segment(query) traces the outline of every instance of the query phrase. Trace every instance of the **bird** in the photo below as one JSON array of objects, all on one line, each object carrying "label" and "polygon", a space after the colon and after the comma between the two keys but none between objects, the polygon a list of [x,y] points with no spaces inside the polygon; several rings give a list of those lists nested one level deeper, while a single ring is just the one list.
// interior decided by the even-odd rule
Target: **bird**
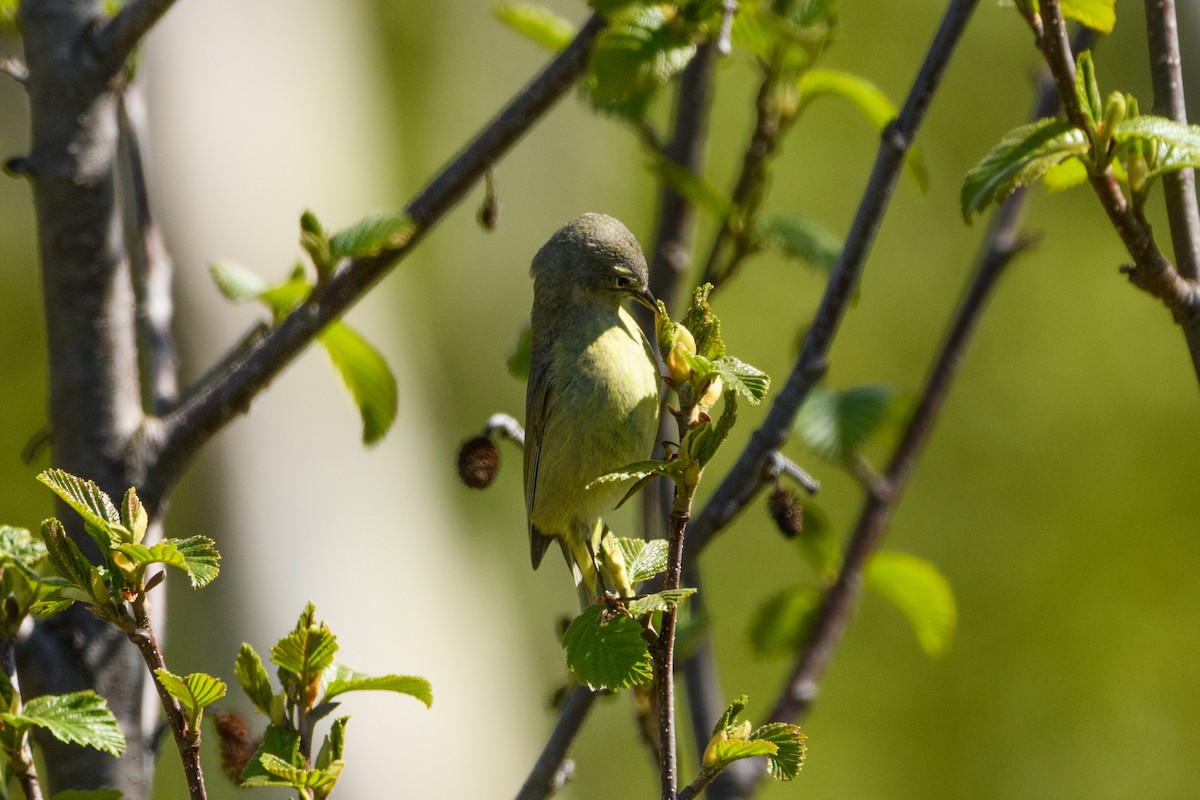
[{"label": "bird", "polygon": [[631,299],[657,311],[656,303],[648,288],[648,268],[636,237],[615,217],[587,212],[558,229],[533,257],[531,269],[535,289],[531,314],[531,362],[527,388],[524,484],[531,559],[535,571],[554,540],[558,541],[574,579],[583,609],[595,601],[604,583],[597,573],[597,549],[605,529],[602,516],[620,503],[630,485],[620,481],[593,483],[597,478],[652,455],[659,427],[661,374],[654,350],[623,304]]}]

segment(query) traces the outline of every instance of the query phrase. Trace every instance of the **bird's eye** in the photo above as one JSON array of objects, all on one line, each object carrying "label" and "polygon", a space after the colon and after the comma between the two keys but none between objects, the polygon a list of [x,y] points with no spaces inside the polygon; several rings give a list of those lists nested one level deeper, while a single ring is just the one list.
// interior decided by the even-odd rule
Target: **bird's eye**
[{"label": "bird's eye", "polygon": [[633,286],[634,280],[631,276],[623,275],[617,275],[614,280],[614,284],[617,289],[627,289]]}]

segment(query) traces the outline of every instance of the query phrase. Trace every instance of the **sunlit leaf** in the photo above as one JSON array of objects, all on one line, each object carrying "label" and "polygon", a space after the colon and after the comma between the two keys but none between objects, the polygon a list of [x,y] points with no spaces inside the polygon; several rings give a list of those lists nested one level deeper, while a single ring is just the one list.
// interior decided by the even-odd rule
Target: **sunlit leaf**
[{"label": "sunlit leaf", "polygon": [[394,675],[372,676],[357,672],[342,664],[336,664],[325,672],[324,702],[340,694],[350,691],[376,690],[393,692],[412,696],[429,707],[432,703],[432,691],[428,681],[419,677]]},{"label": "sunlit leaf", "polygon": [[235,664],[235,676],[242,688],[257,710],[269,716],[274,693],[269,677],[259,656],[250,644],[242,643]]},{"label": "sunlit leaf", "polygon": [[330,239],[331,256],[335,260],[345,257],[369,257],[377,255],[386,250],[396,250],[406,245],[417,231],[417,223],[406,213],[401,211],[381,213],[369,216],[333,235]]},{"label": "sunlit leaf", "polygon": [[631,615],[636,618],[642,618],[649,614],[657,612],[664,612],[675,607],[688,597],[696,593],[696,588],[681,588],[679,589],[667,590],[639,597],[628,602],[627,606]]},{"label": "sunlit leaf", "polygon": [[395,377],[383,356],[357,332],[344,323],[335,322],[323,330],[318,337],[353,397],[362,418],[362,437],[364,444],[373,444],[381,440],[390,428],[396,416],[398,405],[397,383]]},{"label": "sunlit leaf", "polygon": [[610,24],[601,34],[593,47],[588,73],[584,84],[593,107],[599,110],[635,119],[641,118],[655,92],[675,75],[681,72],[697,49],[685,27],[670,24],[665,6],[633,6],[610,17]]},{"label": "sunlit leaf", "polygon": [[933,564],[906,553],[885,551],[876,553],[867,564],[864,575],[866,585],[894,605],[908,620],[922,649],[930,656],[942,655],[949,647],[957,620],[957,610],[952,588],[947,580]]},{"label": "sunlit leaf", "polygon": [[48,469],[38,475],[38,480],[49,488],[83,518],[85,527],[102,551],[106,552],[111,545],[123,541],[132,541],[132,533],[122,524],[120,514],[108,495],[93,482],[70,474],[60,469]]},{"label": "sunlit leaf", "polygon": [[776,752],[767,756],[767,766],[769,774],[777,780],[792,780],[798,775],[806,756],[806,738],[798,726],[788,723],[777,722],[764,725],[750,733],[750,740],[768,742],[776,747]]},{"label": "sunlit leaf", "polygon": [[520,2],[502,2],[493,7],[493,13],[503,23],[534,43],[553,52],[563,49],[574,38],[575,30],[573,25],[550,9],[537,4]]},{"label": "sunlit leaf", "polygon": [[625,551],[625,560],[630,582],[634,584],[647,580],[665,571],[668,564],[668,543],[666,539],[653,539],[648,541],[620,539],[622,546],[626,542],[636,542],[642,546],[632,555]]},{"label": "sunlit leaf", "polygon": [[109,709],[105,700],[93,691],[87,690],[63,695],[47,695],[31,699],[25,703],[20,714],[0,714],[0,718],[7,725],[22,727],[31,725],[43,728],[60,741],[93,748],[118,756],[125,751],[125,738],[117,721]]},{"label": "sunlit leaf", "polygon": [[593,604],[586,609],[570,624],[563,637],[563,646],[566,651],[568,664],[579,680],[594,689],[620,689],[649,681],[652,676],[651,659],[641,624],[629,617],[620,614],[606,621],[602,618],[607,612],[602,604]]},{"label": "sunlit leaf", "polygon": [[978,164],[966,174],[961,191],[961,209],[964,219],[969,222],[974,215],[992,203],[1001,201],[1019,186],[1030,184],[1040,178],[1048,169],[1061,162],[1088,153],[1089,143],[1084,132],[1065,120],[1047,118],[1014,129]]},{"label": "sunlit leaf", "polygon": [[165,669],[160,668],[153,671],[165,690],[180,703],[188,719],[189,726],[194,730],[198,729],[203,709],[225,696],[227,688],[225,682],[204,673],[192,673],[186,676],[178,676]]}]

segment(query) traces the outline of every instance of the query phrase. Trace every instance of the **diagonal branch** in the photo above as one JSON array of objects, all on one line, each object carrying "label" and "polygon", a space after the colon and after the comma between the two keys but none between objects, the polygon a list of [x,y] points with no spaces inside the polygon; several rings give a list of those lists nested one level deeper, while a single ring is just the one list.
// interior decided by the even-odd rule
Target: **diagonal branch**
[{"label": "diagonal branch", "polygon": [[190,390],[184,402],[164,419],[148,421],[143,433],[148,446],[158,449],[146,455],[155,467],[149,470],[145,494],[152,499],[164,497],[198,449],[237,415],[309,344],[324,327],[341,316],[415,247],[440,219],[461,200],[469,189],[573,84],[586,68],[592,44],[606,23],[599,15],[592,15],[574,39],[495,117],[491,123],[404,208],[414,223],[413,235],[403,246],[349,262],[275,328],[254,343],[224,371],[213,374]]},{"label": "diagonal branch", "polygon": [[[1183,124],[1187,123],[1175,6],[1175,0],[1145,0],[1148,47],[1154,95],[1154,112]],[[1197,207],[1194,170],[1188,169],[1163,175],[1164,193],[1171,236],[1177,268],[1184,277],[1194,280],[1200,277],[1200,212]]]},{"label": "diagonal branch", "polygon": [[153,26],[174,4],[176,0],[129,0],[117,14],[95,30],[91,42],[93,51],[98,61],[113,75],[117,71]]},{"label": "diagonal branch", "polygon": [[563,768],[568,753],[598,694],[583,685],[575,685],[568,694],[561,710],[560,716],[534,766],[517,795],[516,800],[543,800],[553,795],[564,783]]},{"label": "diagonal branch", "polygon": [[872,172],[838,262],[833,271],[797,361],[764,420],[700,513],[692,521],[687,542],[688,558],[695,558],[719,531],[729,524],[765,485],[762,468],[769,454],[784,443],[800,406],[817,380],[825,373],[827,355],[863,269],[864,264],[904,162],[904,158],[928,108],[955,47],[978,0],[951,0],[898,117],[885,130]]}]

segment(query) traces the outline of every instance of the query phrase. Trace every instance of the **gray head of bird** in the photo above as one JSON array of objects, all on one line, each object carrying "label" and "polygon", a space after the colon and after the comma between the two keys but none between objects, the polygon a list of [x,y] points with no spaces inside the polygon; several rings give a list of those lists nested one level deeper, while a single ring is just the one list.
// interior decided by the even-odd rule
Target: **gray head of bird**
[{"label": "gray head of bird", "polygon": [[656,311],[655,301],[648,288],[648,269],[642,250],[633,234],[617,219],[603,214],[587,213],[574,219],[555,232],[534,257],[531,268],[535,283],[535,300],[553,304],[580,303],[600,303],[615,307],[627,299],[633,299]]}]

